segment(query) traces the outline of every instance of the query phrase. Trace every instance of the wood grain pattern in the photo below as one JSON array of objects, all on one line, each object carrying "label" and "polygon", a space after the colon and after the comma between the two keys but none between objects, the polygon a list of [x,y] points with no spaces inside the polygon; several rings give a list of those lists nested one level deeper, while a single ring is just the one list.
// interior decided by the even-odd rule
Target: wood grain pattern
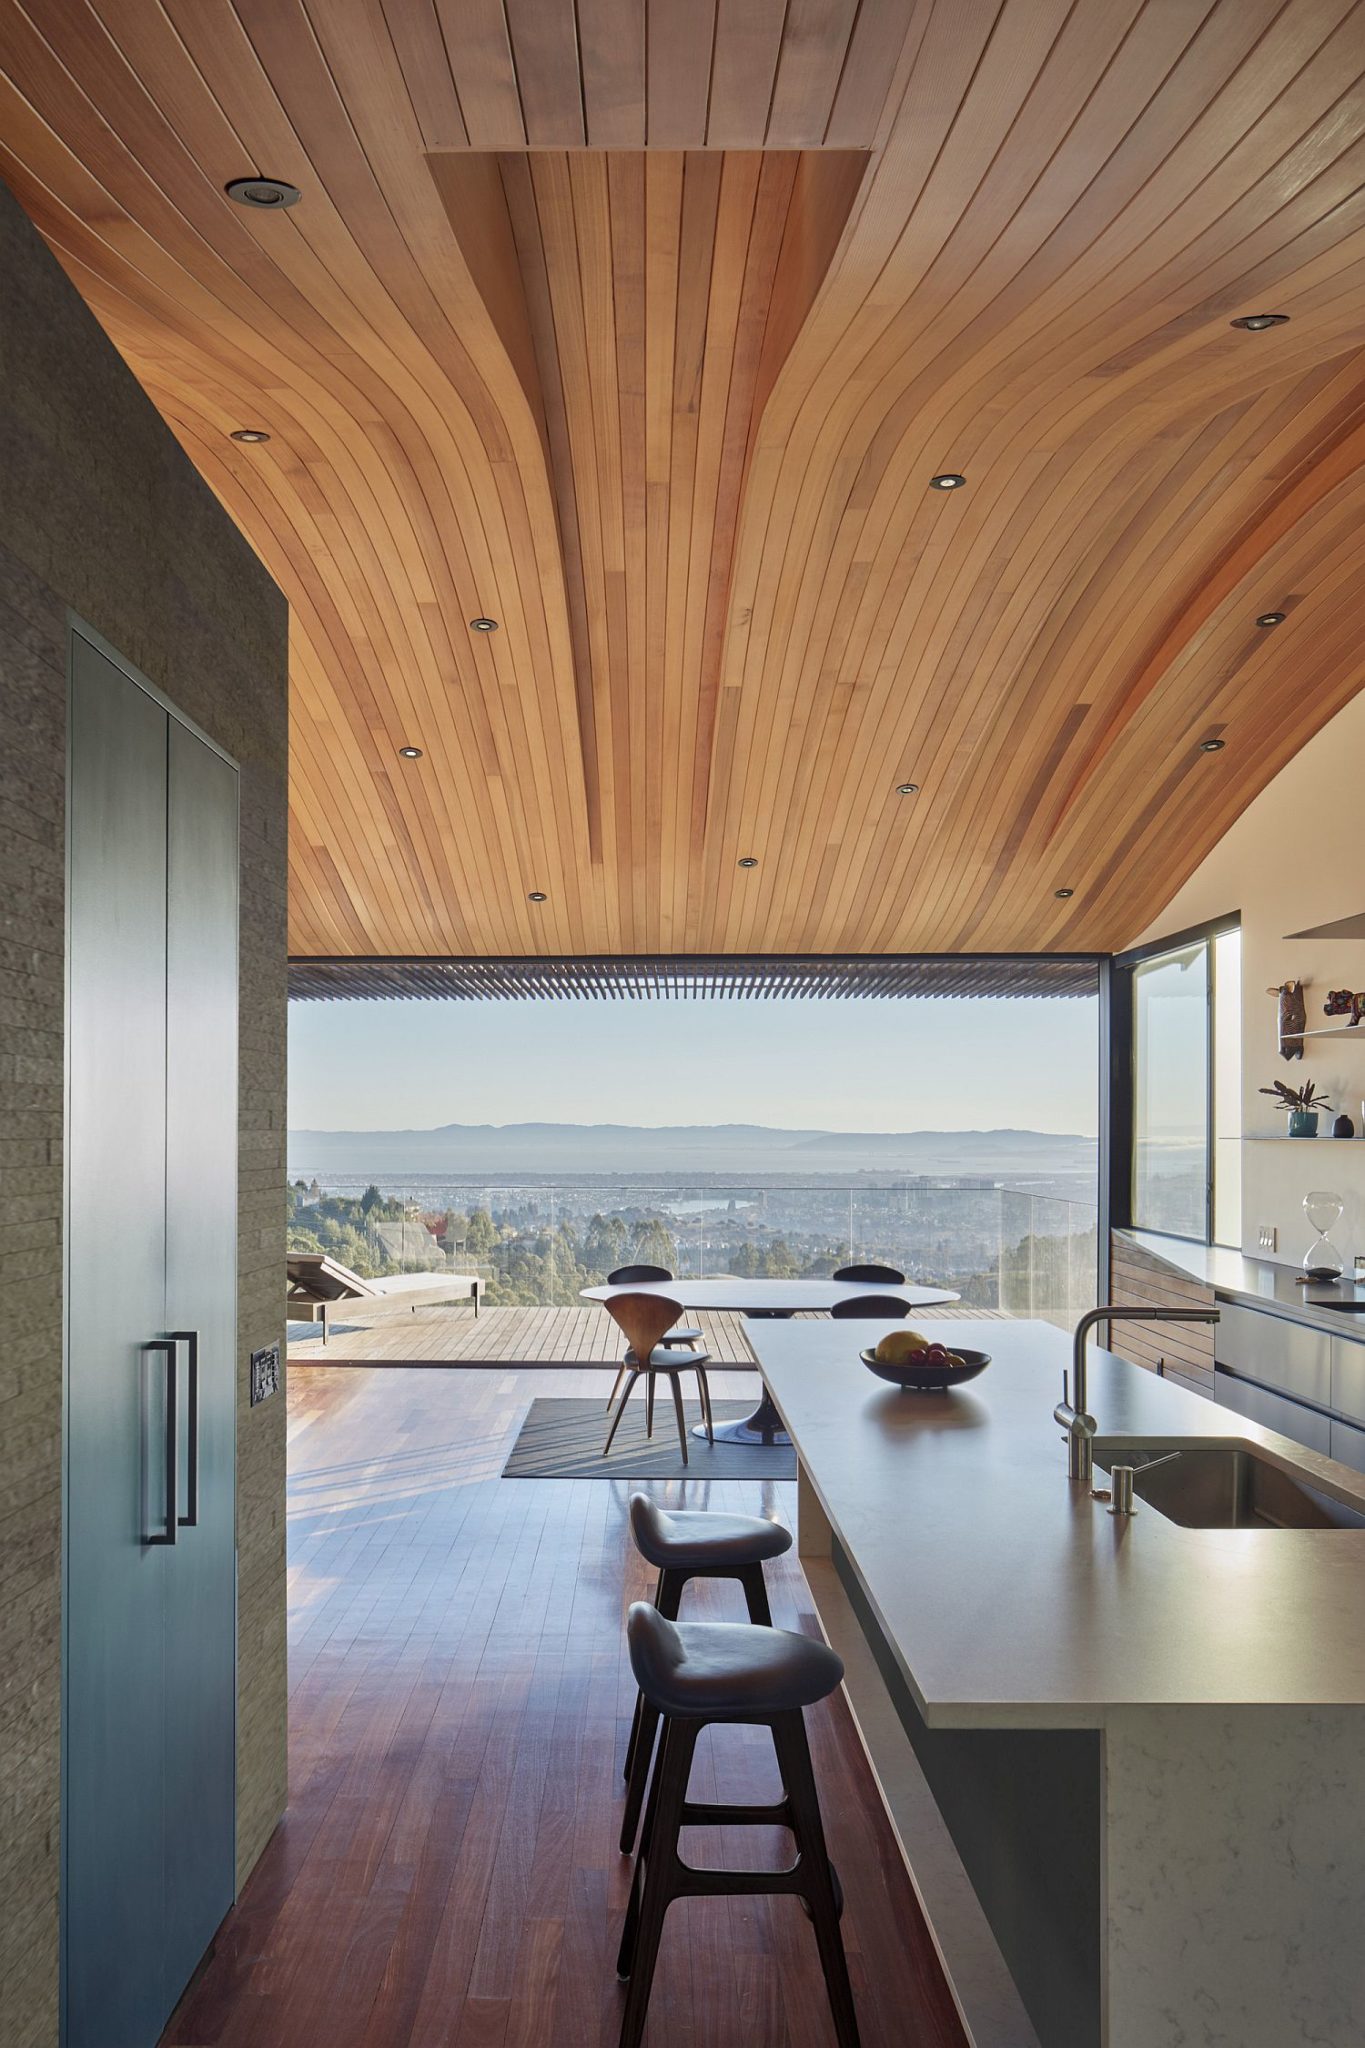
[{"label": "wood grain pattern", "polygon": [[[1151,1370],[1163,1369],[1212,1397],[1215,1383],[1215,1325],[1154,1322],[1150,1324],[1115,1324],[1105,1342],[1113,1352]],[[1111,1237],[1111,1299],[1114,1303],[1150,1307],[1205,1307],[1213,1305],[1213,1291],[1177,1273],[1119,1234]]]},{"label": "wood grain pattern", "polygon": [[[288,593],[293,611],[292,946],[300,954],[437,956],[1110,949],[1147,924],[1252,796],[1361,685],[1365,487],[1365,15],[1355,0],[863,0],[175,0],[54,0],[0,14],[0,168],[190,453]],[[224,200],[224,182],[253,168],[300,185],[299,208],[255,217]],[[1265,309],[1291,324],[1249,335],[1230,320]],[[927,489],[944,469],[968,476],[957,494]],[[244,424],[272,434],[254,449],[227,438]]]},{"label": "wood grain pattern", "polygon": [[[652,1593],[652,1577],[629,1543],[626,1481],[501,1480],[502,1463],[533,1395],[601,1395],[600,1375],[290,1370],[291,1802],[287,1817],[221,1933],[216,1954],[167,2027],[166,2048],[266,2048],[268,2044],[362,2048],[613,2048],[624,1995],[613,1966],[631,1864],[616,1849],[624,1789],[619,1775],[635,1697],[622,1630],[626,1603]],[[807,1716],[831,1849],[846,1892],[845,1936],[865,2048],[963,2048],[963,2035],[846,1709],[837,1695]],[[668,1915],[646,2040],[724,2048],[826,2048],[830,2029],[812,1933],[791,1899],[679,1902]],[[727,1727],[708,1734],[694,1776],[698,1797],[715,1801],[776,1796],[771,1748],[762,1731]],[[790,1515],[794,1486],[753,1482],[655,1483],[663,1502]],[[809,1593],[790,1555],[768,1571],[776,1622],[814,1630]],[[739,1617],[737,1588],[698,1583],[685,1594],[686,1615]],[[788,1836],[747,1830],[743,1851],[762,1866],[790,1858]],[[721,1862],[734,1843],[714,1829],[687,1840],[697,1862]]]}]

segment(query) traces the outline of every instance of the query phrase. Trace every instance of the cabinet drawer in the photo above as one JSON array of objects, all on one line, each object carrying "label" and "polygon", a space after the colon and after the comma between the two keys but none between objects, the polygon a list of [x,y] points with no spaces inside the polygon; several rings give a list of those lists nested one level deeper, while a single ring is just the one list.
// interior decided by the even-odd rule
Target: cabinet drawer
[{"label": "cabinet drawer", "polygon": [[1278,1316],[1220,1302],[1220,1322],[1213,1328],[1216,1362],[1245,1377],[1297,1399],[1330,1407],[1332,1390],[1332,1337]]},{"label": "cabinet drawer", "polygon": [[1334,1419],[1330,1429],[1330,1456],[1365,1474],[1365,1430]]},{"label": "cabinet drawer", "polygon": [[1331,1455],[1331,1426],[1328,1417],[1279,1394],[1234,1378],[1221,1370],[1216,1377],[1216,1399],[1219,1405],[1282,1434],[1307,1448]]},{"label": "cabinet drawer", "polygon": [[1332,1407],[1344,1416],[1365,1425],[1365,1344],[1341,1338],[1331,1340],[1332,1358]]}]

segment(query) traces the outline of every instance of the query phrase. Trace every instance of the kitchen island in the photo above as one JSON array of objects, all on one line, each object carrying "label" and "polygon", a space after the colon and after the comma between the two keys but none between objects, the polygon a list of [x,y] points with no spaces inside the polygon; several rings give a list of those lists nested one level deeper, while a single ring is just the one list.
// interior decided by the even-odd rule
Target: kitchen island
[{"label": "kitchen island", "polygon": [[1357,1474],[1098,1349],[1092,1353],[1089,1405],[1098,1422],[1097,1463],[1115,1439],[1164,1446],[1242,1444],[1310,1489],[1343,1527],[1184,1527],[1144,1503],[1130,1520],[1113,1517],[1085,1484],[1070,1481],[1054,1408],[1070,1341],[1050,1324],[956,1323],[952,1340],[994,1353],[987,1373],[949,1395],[905,1394],[871,1376],[856,1355],[893,1325],[773,1324],[752,1333],[765,1383],[798,1450],[798,1544],[824,1628],[846,1661],[848,1696],[975,2048],[1275,2048],[1365,2040],[1365,1974],[1358,1918],[1365,1887],[1365,1484]]}]

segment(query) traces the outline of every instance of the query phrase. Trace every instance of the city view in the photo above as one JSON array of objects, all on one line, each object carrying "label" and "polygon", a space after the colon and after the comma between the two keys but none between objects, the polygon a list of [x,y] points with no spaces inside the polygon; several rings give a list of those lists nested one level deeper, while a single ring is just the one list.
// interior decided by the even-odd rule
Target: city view
[{"label": "city view", "polygon": [[[581,1003],[331,1006],[296,1010],[289,1164],[290,1250],[326,1253],[381,1289],[419,1276],[478,1275],[489,1306],[567,1307],[621,1264],[650,1263],[689,1279],[718,1274],[813,1278],[857,1259],[892,1263],[912,1280],[949,1287],[969,1304],[1068,1321],[1095,1298],[1094,1003],[1087,1000],[893,1004],[830,1001],[765,1005],[701,1001],[613,1007]],[[478,1100],[479,1122],[421,1119],[425,1102]],[[658,1121],[661,1101],[679,1120]]]}]

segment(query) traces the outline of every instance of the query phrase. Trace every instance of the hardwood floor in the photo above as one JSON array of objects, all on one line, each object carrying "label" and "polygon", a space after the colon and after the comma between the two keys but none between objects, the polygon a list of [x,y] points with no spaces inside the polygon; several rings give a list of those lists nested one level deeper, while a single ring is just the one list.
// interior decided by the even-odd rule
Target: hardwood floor
[{"label": "hardwood floor", "polygon": [[[500,1466],[532,1396],[598,1392],[602,1374],[292,1367],[290,1374],[291,1806],[163,2041],[186,2048],[606,2048],[617,2039],[623,1993],[612,1968],[630,1867],[615,1848],[623,1792],[620,1771],[633,1697],[621,1626],[626,1602],[647,1595],[650,1578],[625,1536],[626,1481],[502,1481]],[[648,2048],[823,2048],[832,2038],[811,1932],[794,1899],[684,1901],[670,1911],[646,2036]],[[831,1849],[848,1895],[844,1927],[865,2048],[963,2048],[963,2036],[843,1703],[835,1699],[808,1716]],[[777,1778],[761,1731],[709,1730],[693,1781],[701,1798],[773,1797]],[[671,1501],[791,1515],[791,1485],[739,1482],[659,1488]],[[746,1830],[741,1838],[703,1830],[687,1837],[694,1861],[780,1860],[789,1838]],[[787,1558],[769,1570],[778,1625],[814,1627],[800,1570]],[[685,1614],[740,1618],[737,1588],[690,1588]],[[752,1377],[719,1374],[717,1395],[751,1391]]]}]

